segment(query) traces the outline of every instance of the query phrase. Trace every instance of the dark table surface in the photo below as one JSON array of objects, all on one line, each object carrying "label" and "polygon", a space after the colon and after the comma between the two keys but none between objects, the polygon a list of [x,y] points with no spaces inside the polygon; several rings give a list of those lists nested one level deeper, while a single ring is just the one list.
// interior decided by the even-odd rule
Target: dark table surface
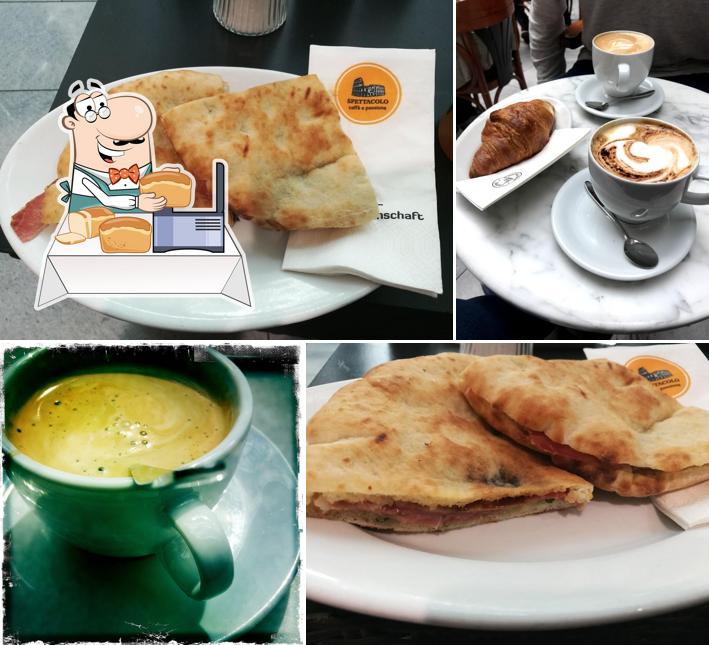
[{"label": "dark table surface", "polygon": [[[401,642],[410,643],[474,643],[479,645],[528,644],[573,643],[577,645],[595,645],[612,643],[658,645],[665,645],[672,642],[693,643],[706,642],[709,631],[709,603],[640,620],[575,629],[528,631],[497,631],[467,630],[415,624],[362,615],[309,600],[306,605],[306,636],[308,645],[322,645],[348,643],[352,645],[370,645]],[[449,351],[457,351],[458,345],[448,344],[341,344],[313,380],[311,386],[359,377],[369,369],[384,361]],[[538,343],[533,346],[533,354],[545,358],[584,359],[583,348],[594,346],[593,343]],[[709,357],[709,345],[700,345],[700,349]]]},{"label": "dark table surface", "polygon": [[[452,106],[452,3],[438,0],[290,0],[287,20],[282,28],[271,34],[255,38],[235,35],[222,28],[213,17],[210,0],[98,0],[51,108],[66,102],[68,86],[76,79],[96,78],[106,83],[141,73],[186,66],[237,66],[270,69],[299,74],[307,73],[310,44],[372,47],[436,49],[435,122]],[[307,338],[450,338],[452,333],[452,165],[435,142],[436,182],[444,293],[436,298],[383,286],[359,301],[332,313],[305,322],[264,330]],[[436,139],[433,126],[430,137]]]}]

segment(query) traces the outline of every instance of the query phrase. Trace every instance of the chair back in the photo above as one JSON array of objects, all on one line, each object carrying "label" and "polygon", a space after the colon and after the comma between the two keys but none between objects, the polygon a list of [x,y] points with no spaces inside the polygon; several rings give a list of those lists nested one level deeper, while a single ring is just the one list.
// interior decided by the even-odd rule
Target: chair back
[{"label": "chair back", "polygon": [[514,0],[456,0],[456,32],[469,32],[490,27],[497,24],[514,15]]}]

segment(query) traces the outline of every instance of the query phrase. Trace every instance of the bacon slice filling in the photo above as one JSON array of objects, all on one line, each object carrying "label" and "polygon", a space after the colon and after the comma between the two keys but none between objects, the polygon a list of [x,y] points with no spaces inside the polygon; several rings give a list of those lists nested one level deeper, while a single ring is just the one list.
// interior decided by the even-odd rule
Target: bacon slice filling
[{"label": "bacon slice filling", "polygon": [[524,429],[531,446],[544,453],[580,462],[595,463],[600,463],[596,457],[578,451],[566,445],[558,443],[547,437],[544,433]]},{"label": "bacon slice filling", "polygon": [[383,520],[393,520],[402,525],[417,525],[435,529],[440,527],[461,524],[490,513],[511,506],[543,501],[551,502],[565,499],[566,492],[562,491],[538,496],[528,496],[512,497],[490,502],[480,501],[461,506],[446,506],[426,507],[412,502],[396,501],[386,504],[366,500],[357,502],[341,501],[334,502],[330,506],[331,510],[350,511],[355,511],[359,513],[369,513]]},{"label": "bacon slice filling", "polygon": [[12,216],[11,221],[11,227],[18,237],[23,242],[27,242],[35,238],[46,226],[42,218],[42,208],[45,196],[43,192],[31,200],[19,211]]}]

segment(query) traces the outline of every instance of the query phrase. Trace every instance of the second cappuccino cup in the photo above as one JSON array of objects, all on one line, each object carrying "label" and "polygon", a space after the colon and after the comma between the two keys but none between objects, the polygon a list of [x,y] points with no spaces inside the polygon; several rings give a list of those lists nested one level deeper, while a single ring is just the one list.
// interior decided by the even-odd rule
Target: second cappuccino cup
[{"label": "second cappuccino cup", "polygon": [[633,117],[613,120],[596,129],[589,141],[588,150],[588,162],[592,183],[601,201],[622,220],[631,223],[644,223],[662,217],[682,203],[700,205],[709,204],[709,193],[690,190],[693,180],[700,179],[709,181],[709,167],[699,167],[699,157],[695,143],[687,133],[672,124],[657,119]]},{"label": "second cappuccino cup", "polygon": [[628,96],[634,93],[642,82],[648,77],[652,63],[654,51],[654,40],[649,36],[640,32],[628,31],[610,31],[599,34],[592,39],[592,59],[595,76],[602,85],[606,95],[610,97],[619,97]]}]

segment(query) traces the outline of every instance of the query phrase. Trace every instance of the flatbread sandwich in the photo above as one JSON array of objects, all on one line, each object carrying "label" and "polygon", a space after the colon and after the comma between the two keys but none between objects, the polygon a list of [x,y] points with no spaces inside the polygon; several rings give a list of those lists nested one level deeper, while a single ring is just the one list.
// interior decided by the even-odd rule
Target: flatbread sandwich
[{"label": "flatbread sandwich", "polygon": [[460,374],[471,364],[471,357],[455,353],[388,362],[369,371],[362,379],[341,388],[313,417],[307,427],[307,514],[312,517],[342,520],[362,526],[401,532],[424,532],[441,531],[548,511],[582,506],[592,498],[592,486],[581,478],[554,467],[545,460],[499,436],[494,435],[469,406],[457,387]]},{"label": "flatbread sandwich", "polygon": [[686,487],[709,479],[709,411],[684,406],[652,386],[644,377],[616,363],[603,359],[583,361],[557,360],[546,361],[530,356],[473,357],[461,380],[461,388],[472,408],[495,429],[521,445],[550,456],[555,465],[578,474],[600,488],[625,496],[642,497]]}]

